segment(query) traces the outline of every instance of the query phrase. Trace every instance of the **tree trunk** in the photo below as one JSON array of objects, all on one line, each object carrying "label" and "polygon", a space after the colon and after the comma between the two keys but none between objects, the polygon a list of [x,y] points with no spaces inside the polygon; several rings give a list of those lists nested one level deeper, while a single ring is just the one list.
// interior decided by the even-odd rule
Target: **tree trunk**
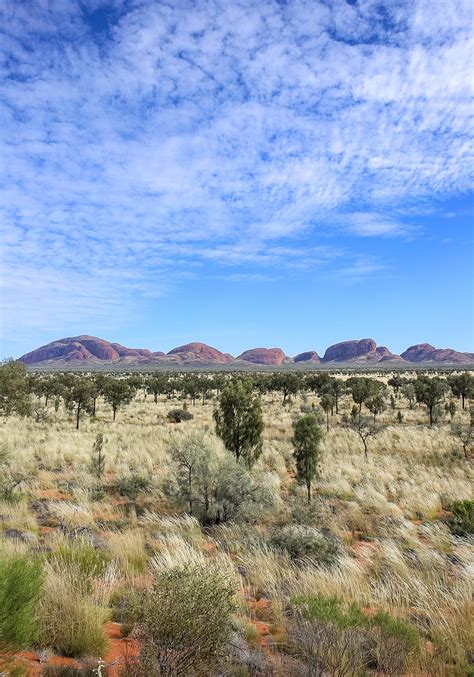
[{"label": "tree trunk", "polygon": [[307,501],[309,505],[311,502],[311,481],[308,481],[307,484]]},{"label": "tree trunk", "polygon": [[158,399],[158,394],[156,391],[154,394],[154,400],[155,404],[157,403]]},{"label": "tree trunk", "polygon": [[433,424],[433,406],[429,406],[429,425],[432,426]]},{"label": "tree trunk", "polygon": [[96,399],[98,398],[93,398],[93,412],[92,414],[94,418],[96,415]]},{"label": "tree trunk", "polygon": [[116,407],[113,407],[113,421],[115,421],[116,417]]},{"label": "tree trunk", "polygon": [[363,439],[364,449],[365,460],[368,461],[368,454],[367,443],[365,439]]},{"label": "tree trunk", "polygon": [[329,426],[329,409],[327,412],[327,431],[328,433],[330,429]]},{"label": "tree trunk", "polygon": [[76,424],[76,428],[78,431],[80,424],[80,417],[81,405],[79,402],[77,407]]}]

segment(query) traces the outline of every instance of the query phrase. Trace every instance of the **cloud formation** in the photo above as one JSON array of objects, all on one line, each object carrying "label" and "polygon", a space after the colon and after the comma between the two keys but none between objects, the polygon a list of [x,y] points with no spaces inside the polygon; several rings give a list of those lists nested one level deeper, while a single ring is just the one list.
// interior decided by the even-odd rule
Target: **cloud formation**
[{"label": "cloud formation", "polygon": [[331,273],[369,275],[384,269],[384,262],[361,260],[353,266],[347,244],[327,240],[328,231],[361,238],[413,235],[404,215],[431,196],[459,194],[472,186],[471,124],[472,9],[469,0],[439,2],[394,0],[270,0],[209,0],[160,2],[156,0],[70,0],[4,0],[1,48],[4,71],[2,83],[2,299],[14,330],[39,326],[47,320],[65,327],[77,317],[114,316],[125,303],[163,294],[188,276],[199,275],[209,264],[222,267],[233,280],[267,278],[277,270],[324,266]]}]

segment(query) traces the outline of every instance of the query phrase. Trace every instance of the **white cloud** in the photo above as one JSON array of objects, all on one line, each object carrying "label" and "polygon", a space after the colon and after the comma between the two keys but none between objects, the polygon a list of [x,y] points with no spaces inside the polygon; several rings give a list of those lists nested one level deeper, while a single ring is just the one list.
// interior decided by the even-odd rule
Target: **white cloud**
[{"label": "white cloud", "polygon": [[[1,46],[6,67],[2,88],[3,150],[3,257],[4,311],[18,316],[15,322],[39,325],[42,319],[114,312],[114,300],[162,293],[209,262],[224,266],[308,268],[315,265],[350,271],[345,251],[314,249],[318,228],[341,227],[358,236],[406,236],[410,230],[403,220],[403,207],[435,194],[442,197],[468,188],[472,181],[471,147],[472,46],[470,2],[451,0],[442,3],[362,0],[352,5],[343,0],[328,3],[300,0],[291,3],[213,0],[164,4],[150,0],[28,3],[6,0],[2,24],[8,29]],[[111,23],[107,31],[94,31],[90,13],[108,7]],[[358,274],[373,274],[385,264],[374,262],[357,264]],[[261,274],[257,270],[228,272],[236,278]],[[75,293],[65,293],[72,282]]]}]

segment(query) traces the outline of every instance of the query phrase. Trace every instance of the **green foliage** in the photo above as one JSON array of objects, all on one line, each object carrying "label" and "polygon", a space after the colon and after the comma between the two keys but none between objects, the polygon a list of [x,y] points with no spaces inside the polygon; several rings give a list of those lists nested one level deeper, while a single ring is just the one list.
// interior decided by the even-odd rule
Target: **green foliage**
[{"label": "green foliage", "polygon": [[435,422],[436,412],[435,408],[439,405],[448,387],[446,380],[439,377],[429,377],[425,375],[419,375],[414,383],[415,396],[417,401],[423,404],[427,407],[429,414],[429,419],[430,427]]},{"label": "green foliage", "polygon": [[144,476],[135,473],[128,476],[119,478],[117,482],[117,489],[120,495],[128,497],[131,500],[136,500],[139,494],[144,494],[150,491],[151,487],[151,480]]},{"label": "green foliage", "polygon": [[31,405],[29,393],[29,384],[25,365],[10,359],[0,363],[0,416],[6,416],[14,414],[21,416],[27,416],[31,411]]},{"label": "green foliage", "polygon": [[253,474],[236,461],[228,452],[213,445],[211,439],[200,434],[191,434],[171,444],[174,484],[167,487],[168,493],[180,504],[185,506],[189,513],[196,517],[204,524],[214,524],[229,521],[253,521],[259,518],[263,512],[271,512],[275,503],[275,495]]},{"label": "green foliage", "polygon": [[283,527],[274,529],[271,539],[272,546],[288,552],[293,559],[310,558],[319,564],[328,566],[334,564],[339,553],[339,548],[335,542],[327,538],[319,531],[313,527],[300,525],[288,525]]},{"label": "green foliage", "polygon": [[38,629],[35,609],[42,592],[43,584],[43,573],[41,564],[30,556],[19,554],[8,555],[0,550],[0,646],[4,645],[18,649],[25,648],[35,641]]},{"label": "green foliage", "polygon": [[185,421],[191,420],[194,418],[193,414],[185,409],[173,409],[168,412],[167,415],[168,420],[174,423],[179,423]]},{"label": "green foliage", "polygon": [[302,608],[305,617],[327,623],[332,623],[340,630],[352,627],[368,627],[368,620],[358,605],[354,603],[345,606],[339,597],[327,597],[320,594],[313,596],[299,596],[293,598],[292,602],[297,608]]},{"label": "green foliage", "polygon": [[113,420],[115,420],[118,409],[130,403],[135,395],[135,387],[126,380],[112,377],[108,377],[105,381],[102,387],[102,393],[106,402],[112,407],[113,413]]},{"label": "green foliage", "polygon": [[235,584],[225,572],[208,565],[189,565],[184,567],[175,567],[158,573],[153,589],[143,600],[142,629],[144,639],[141,659],[144,670],[156,675],[211,674],[210,670],[227,651],[232,631],[232,615],[235,609],[234,597],[235,591]]},{"label": "green foliage", "polygon": [[466,537],[474,535],[474,500],[465,500],[461,501],[455,501],[451,507],[452,515],[446,521],[452,533],[459,536]]},{"label": "green foliage", "polygon": [[235,457],[237,461],[241,460],[250,468],[260,456],[262,449],[263,416],[260,397],[253,393],[251,383],[237,377],[223,388],[218,408],[214,413],[217,434],[222,440],[225,446]]},{"label": "green foliage", "polygon": [[91,470],[99,480],[103,475],[105,470],[105,456],[103,452],[104,438],[103,433],[98,432],[93,447],[93,454],[91,462]]},{"label": "green foliage", "polygon": [[111,560],[110,555],[104,550],[98,550],[84,538],[78,537],[69,541],[62,542],[52,554],[50,558],[59,564],[61,569],[69,568],[73,570],[76,577],[76,582],[80,590],[85,593],[92,593],[94,579],[100,577],[104,572]]},{"label": "green foliage", "polygon": [[312,482],[317,475],[320,458],[319,448],[323,433],[314,414],[307,414],[297,419],[293,425],[293,438],[294,454],[296,462],[297,476],[299,481],[305,483],[307,490],[308,504],[311,500],[311,488]]}]

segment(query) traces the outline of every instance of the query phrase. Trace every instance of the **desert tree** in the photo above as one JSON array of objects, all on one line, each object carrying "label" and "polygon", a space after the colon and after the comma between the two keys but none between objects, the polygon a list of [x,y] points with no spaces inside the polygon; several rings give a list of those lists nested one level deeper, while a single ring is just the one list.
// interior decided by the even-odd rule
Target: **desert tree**
[{"label": "desert tree", "polygon": [[367,377],[352,377],[347,381],[354,402],[358,405],[359,413],[362,411],[362,405],[367,403],[366,402],[371,398],[378,395],[382,395],[386,390],[385,384],[373,378]]},{"label": "desert tree", "polygon": [[448,378],[448,382],[452,392],[455,397],[461,398],[462,402],[462,409],[465,410],[465,400],[474,397],[474,377],[469,373],[466,372],[461,374],[453,375]]},{"label": "desert tree", "polygon": [[282,401],[282,405],[285,405],[290,398],[298,393],[302,386],[302,381],[300,375],[292,372],[287,373],[277,372],[271,375],[270,385],[271,389],[282,393],[283,397]]},{"label": "desert tree", "polygon": [[0,415],[7,416],[13,414],[17,414],[21,416],[25,416],[29,414],[31,410],[30,394],[26,368],[22,363],[9,359],[4,361],[0,365]]},{"label": "desert tree", "polygon": [[408,400],[410,409],[413,409],[415,400],[416,400],[416,396],[415,389],[413,381],[407,380],[401,387],[401,394]]},{"label": "desert tree", "polygon": [[113,413],[113,421],[115,421],[118,409],[128,404],[134,399],[135,391],[126,380],[112,377],[108,377],[103,387],[103,395],[106,402],[112,407]]},{"label": "desert tree", "polygon": [[147,378],[145,382],[145,392],[149,394],[153,395],[154,403],[157,404],[159,395],[166,393],[167,384],[168,380],[165,374],[154,374]]},{"label": "desert tree", "polygon": [[451,432],[454,437],[461,443],[465,457],[469,460],[470,456],[470,450],[474,442],[474,428],[469,424],[464,424],[460,422],[456,421],[451,424]]},{"label": "desert tree", "polygon": [[378,393],[369,398],[366,402],[366,406],[373,415],[373,420],[375,424],[376,421],[376,416],[382,413],[386,410],[387,406],[386,401],[382,393]]},{"label": "desert tree", "polygon": [[335,396],[328,392],[322,395],[320,402],[322,408],[326,414],[326,429],[329,433],[329,418],[330,414],[332,415],[336,402]]},{"label": "desert tree", "polygon": [[434,412],[442,400],[447,390],[448,386],[446,380],[439,377],[430,377],[423,375],[419,375],[414,383],[415,395],[417,402],[424,404],[427,407],[429,415],[429,425],[432,426],[434,421]]},{"label": "desert tree", "polygon": [[88,379],[76,375],[70,382],[68,388],[63,390],[63,395],[67,409],[71,410],[75,409],[76,423],[76,429],[78,430],[80,426],[81,413],[85,412],[92,415],[93,411],[93,394],[92,385]]},{"label": "desert tree", "polygon": [[356,408],[352,413],[347,423],[348,427],[356,433],[363,444],[365,460],[368,461],[368,442],[371,437],[374,437],[384,430],[385,426],[383,426],[374,421],[371,417],[362,415]]},{"label": "desert tree", "polygon": [[259,457],[262,451],[262,435],[264,426],[263,422],[262,407],[260,397],[252,392],[251,383],[242,379],[236,378],[226,385],[222,391],[218,407],[214,413],[217,434],[222,440],[226,448],[233,453],[237,461],[241,460],[250,468]]},{"label": "desert tree", "polygon": [[298,418],[293,425],[293,444],[296,463],[297,477],[298,481],[306,485],[308,503],[311,503],[311,491],[312,483],[317,476],[320,457],[320,443],[323,436],[323,432],[314,414],[307,414]]}]

